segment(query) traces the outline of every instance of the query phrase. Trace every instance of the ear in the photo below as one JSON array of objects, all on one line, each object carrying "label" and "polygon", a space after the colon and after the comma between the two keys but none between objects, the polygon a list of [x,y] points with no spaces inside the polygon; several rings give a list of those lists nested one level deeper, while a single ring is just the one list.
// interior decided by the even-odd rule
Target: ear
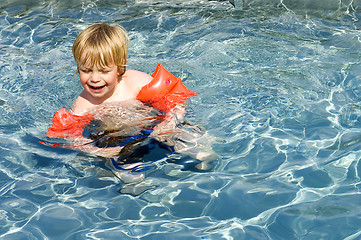
[{"label": "ear", "polygon": [[124,75],[124,74],[126,70],[126,68],[124,67],[119,67],[118,65],[118,76],[120,76]]}]

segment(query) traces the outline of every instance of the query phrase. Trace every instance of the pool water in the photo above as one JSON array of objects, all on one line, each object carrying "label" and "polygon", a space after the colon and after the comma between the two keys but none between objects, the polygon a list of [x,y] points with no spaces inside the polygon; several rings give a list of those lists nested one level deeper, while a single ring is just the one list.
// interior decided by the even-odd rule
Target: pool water
[{"label": "pool water", "polygon": [[[359,239],[361,235],[361,161],[361,78],[361,46],[360,3],[352,0],[292,1],[281,0],[209,1],[149,1],[135,0],[113,1],[53,1],[16,0],[0,2],[0,239],[251,239]],[[98,157],[75,151],[45,146],[38,142],[48,140],[45,135],[55,111],[63,107],[68,108],[81,90],[71,52],[72,43],[79,32],[94,22],[118,23],[125,27],[130,35],[129,67],[152,74],[158,62],[182,79],[186,86],[201,94],[189,100],[187,119],[196,123],[201,123],[216,140],[212,147],[219,156],[210,171],[198,171],[186,167],[187,162],[179,163],[170,161],[169,156],[163,155],[153,163],[144,180],[135,187],[118,180]],[[155,156],[161,150],[154,149]]]}]

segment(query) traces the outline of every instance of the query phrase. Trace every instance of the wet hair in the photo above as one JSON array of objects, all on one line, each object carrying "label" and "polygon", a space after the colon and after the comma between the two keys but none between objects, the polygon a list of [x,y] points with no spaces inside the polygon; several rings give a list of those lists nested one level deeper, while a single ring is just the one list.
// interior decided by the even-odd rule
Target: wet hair
[{"label": "wet hair", "polygon": [[127,60],[128,42],[128,36],[124,28],[118,25],[112,26],[102,23],[98,23],[90,26],[81,32],[76,39],[73,45],[72,50],[74,58],[78,66],[86,66],[108,67],[114,64],[118,67],[118,70],[121,75],[125,73]]}]

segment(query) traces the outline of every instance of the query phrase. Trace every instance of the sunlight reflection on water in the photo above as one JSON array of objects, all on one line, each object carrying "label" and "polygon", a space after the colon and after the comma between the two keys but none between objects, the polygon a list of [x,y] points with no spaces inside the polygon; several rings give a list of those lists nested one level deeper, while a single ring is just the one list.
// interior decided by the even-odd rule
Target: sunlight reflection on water
[{"label": "sunlight reflection on water", "polygon": [[[360,42],[359,5],[353,1],[258,1],[172,1],[168,3],[160,1],[49,1],[45,2],[20,0],[0,4],[0,73],[2,77],[0,84],[0,194],[2,198],[0,214],[0,239],[11,239],[207,239],[357,239],[360,234],[359,188],[360,184],[360,83]],[[88,25],[98,21],[121,24],[130,32],[129,67],[151,73],[159,62],[182,79],[188,87],[200,93],[197,97],[190,99],[187,118],[204,126],[217,140],[213,147],[220,157],[212,170],[204,172],[183,169],[188,162],[180,163],[167,157],[155,162],[153,168],[146,173],[146,179],[136,186],[146,190],[139,195],[119,193],[120,189],[132,190],[112,175],[101,159],[71,150],[57,149],[41,145],[54,112],[62,107],[68,108],[81,89],[71,53],[71,46],[77,34]]]}]

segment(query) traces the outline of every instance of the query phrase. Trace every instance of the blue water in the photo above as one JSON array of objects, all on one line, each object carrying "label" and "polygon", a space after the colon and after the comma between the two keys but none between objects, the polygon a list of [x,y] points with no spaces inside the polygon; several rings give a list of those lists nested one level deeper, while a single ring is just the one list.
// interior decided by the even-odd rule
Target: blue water
[{"label": "blue water", "polygon": [[[361,78],[361,12],[359,3],[351,0],[294,1],[270,0],[223,1],[143,1],[139,0],[119,1],[31,1],[20,0],[0,2],[0,239],[260,239],[361,239],[360,179],[361,169]],[[167,157],[155,162],[151,171],[146,172],[146,179],[137,186],[145,190],[138,194],[128,194],[125,190],[131,187],[117,179],[105,166],[101,158],[74,151],[44,146],[38,142],[47,139],[45,133],[50,125],[53,113],[62,107],[68,108],[81,90],[71,52],[72,43],[79,32],[92,23],[99,21],[123,25],[130,33],[129,68],[152,73],[159,62],[182,79],[187,87],[199,92],[199,96],[190,98],[187,119],[202,124],[216,140],[212,147],[219,157],[210,171],[183,170],[183,165],[167,161]]]}]

